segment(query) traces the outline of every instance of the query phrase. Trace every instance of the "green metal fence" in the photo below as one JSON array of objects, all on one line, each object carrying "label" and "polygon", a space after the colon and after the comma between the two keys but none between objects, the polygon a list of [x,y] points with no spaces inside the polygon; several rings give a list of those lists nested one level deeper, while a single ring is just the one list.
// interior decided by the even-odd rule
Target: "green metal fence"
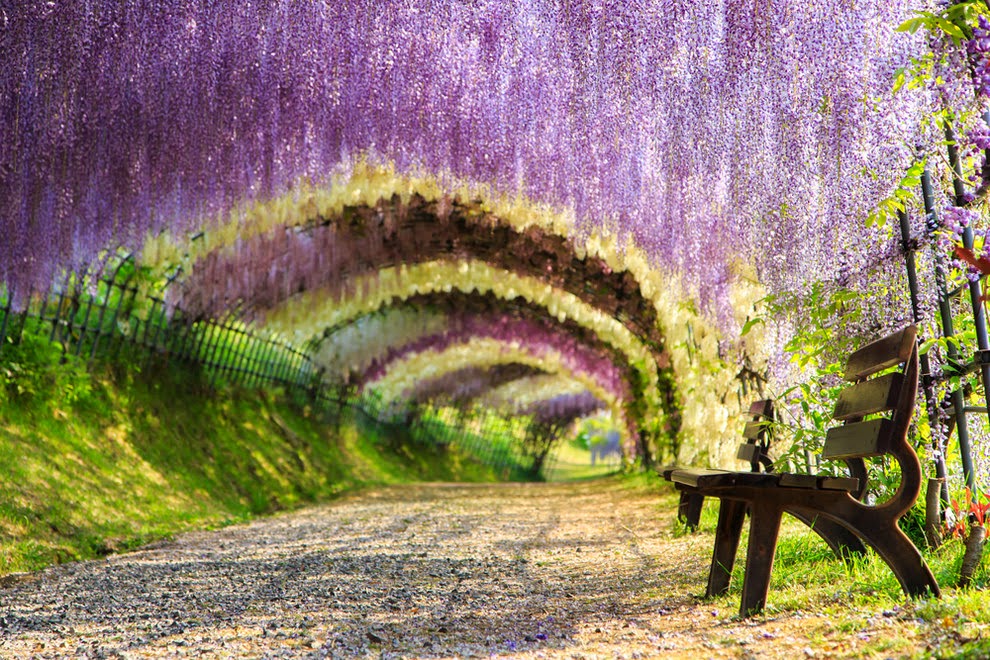
[{"label": "green metal fence", "polygon": [[357,413],[365,424],[376,424],[380,432],[397,434],[400,426],[409,441],[454,447],[471,458],[514,477],[525,473],[526,462],[504,421],[488,417],[482,426],[470,429],[460,420],[423,407],[399,421],[375,393],[358,397],[351,391],[326,386],[320,369],[307,354],[279,336],[265,335],[235,319],[235,312],[222,319],[193,319],[168,306],[166,293],[169,282],[149,284],[129,254],[109,254],[82,272],[66,272],[45,292],[28,292],[15,312],[13,292],[0,286],[0,360],[26,337],[42,338],[59,347],[66,358],[71,355],[88,363],[129,359],[141,364],[176,362],[198,365],[214,387],[223,383],[255,387],[277,386],[302,396],[329,419],[338,419],[347,408]]}]

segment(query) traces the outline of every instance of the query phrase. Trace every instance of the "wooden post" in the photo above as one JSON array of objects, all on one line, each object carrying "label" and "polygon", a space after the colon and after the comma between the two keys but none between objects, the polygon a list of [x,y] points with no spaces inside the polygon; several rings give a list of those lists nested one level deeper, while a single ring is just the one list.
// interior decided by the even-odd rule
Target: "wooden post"
[{"label": "wooden post", "polygon": [[933,550],[938,548],[942,543],[941,532],[942,519],[941,500],[941,489],[945,478],[929,478],[927,484],[925,507],[925,536],[928,547]]}]

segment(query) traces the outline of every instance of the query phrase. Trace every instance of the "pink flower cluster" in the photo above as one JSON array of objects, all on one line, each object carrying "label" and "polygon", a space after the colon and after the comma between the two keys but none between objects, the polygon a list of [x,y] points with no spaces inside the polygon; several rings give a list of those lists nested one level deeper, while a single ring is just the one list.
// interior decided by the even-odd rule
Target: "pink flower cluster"
[{"label": "pink flower cluster", "polygon": [[535,423],[543,425],[563,427],[577,419],[585,417],[603,409],[605,405],[591,393],[586,391],[579,393],[558,395],[532,404],[515,412],[532,415]]},{"label": "pink flower cluster", "polygon": [[589,377],[619,400],[628,400],[630,396],[629,386],[623,369],[614,363],[611,356],[605,351],[582,342],[555,324],[503,313],[459,315],[455,313],[450,315],[446,329],[442,332],[418,337],[405,344],[392,347],[366,370],[361,380],[365,386],[383,377],[391,367],[406,357],[427,351],[441,352],[446,348],[480,338],[495,339],[510,347],[515,346],[526,350],[536,358],[560,358],[562,365],[572,372]]},{"label": "pink flower cluster", "polygon": [[545,373],[534,367],[517,363],[510,363],[488,367],[468,367],[452,371],[439,376],[420,380],[409,394],[409,400],[414,403],[421,404],[429,403],[467,405],[493,389],[513,381],[535,375]]}]

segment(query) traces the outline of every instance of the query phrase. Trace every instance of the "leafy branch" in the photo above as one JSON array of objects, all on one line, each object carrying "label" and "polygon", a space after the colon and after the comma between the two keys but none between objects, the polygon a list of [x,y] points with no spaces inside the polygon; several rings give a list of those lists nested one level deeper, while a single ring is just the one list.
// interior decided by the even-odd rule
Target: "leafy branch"
[{"label": "leafy branch", "polygon": [[927,163],[927,158],[921,158],[912,164],[899,182],[891,195],[879,201],[877,205],[869,214],[866,220],[866,227],[883,227],[899,212],[905,210],[908,202],[914,198],[921,183],[921,177]]},{"label": "leafy branch", "polygon": [[906,32],[913,34],[923,28],[933,35],[941,33],[950,38],[956,46],[973,37],[973,27],[976,23],[980,15],[990,15],[990,11],[985,0],[966,0],[949,5],[939,12],[935,12],[919,10],[914,12],[915,16],[898,26],[897,31]]}]

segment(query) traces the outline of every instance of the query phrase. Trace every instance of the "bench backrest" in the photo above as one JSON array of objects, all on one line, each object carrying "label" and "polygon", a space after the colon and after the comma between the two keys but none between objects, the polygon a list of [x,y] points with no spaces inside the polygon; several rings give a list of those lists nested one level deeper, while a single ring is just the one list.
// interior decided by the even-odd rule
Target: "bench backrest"
[{"label": "bench backrest", "polygon": [[[901,464],[902,481],[894,500],[901,500],[913,490],[912,502],[916,499],[921,477],[920,464],[913,449],[907,441],[907,432],[914,411],[918,380],[917,327],[912,325],[872,343],[852,354],[847,362],[844,378],[853,384],[841,392],[832,417],[844,424],[828,430],[822,458],[845,460],[853,476],[860,479],[860,496],[866,487],[866,470],[862,459],[890,454]],[[876,375],[898,364],[904,364],[903,370]],[[890,416],[875,416],[889,411]]]},{"label": "bench backrest", "polygon": [[749,409],[743,435],[746,440],[739,448],[736,458],[749,462],[753,472],[759,472],[762,467],[765,472],[773,472],[773,463],[769,457],[768,451],[772,436],[772,425],[775,420],[775,412],[772,399],[754,401]]}]

